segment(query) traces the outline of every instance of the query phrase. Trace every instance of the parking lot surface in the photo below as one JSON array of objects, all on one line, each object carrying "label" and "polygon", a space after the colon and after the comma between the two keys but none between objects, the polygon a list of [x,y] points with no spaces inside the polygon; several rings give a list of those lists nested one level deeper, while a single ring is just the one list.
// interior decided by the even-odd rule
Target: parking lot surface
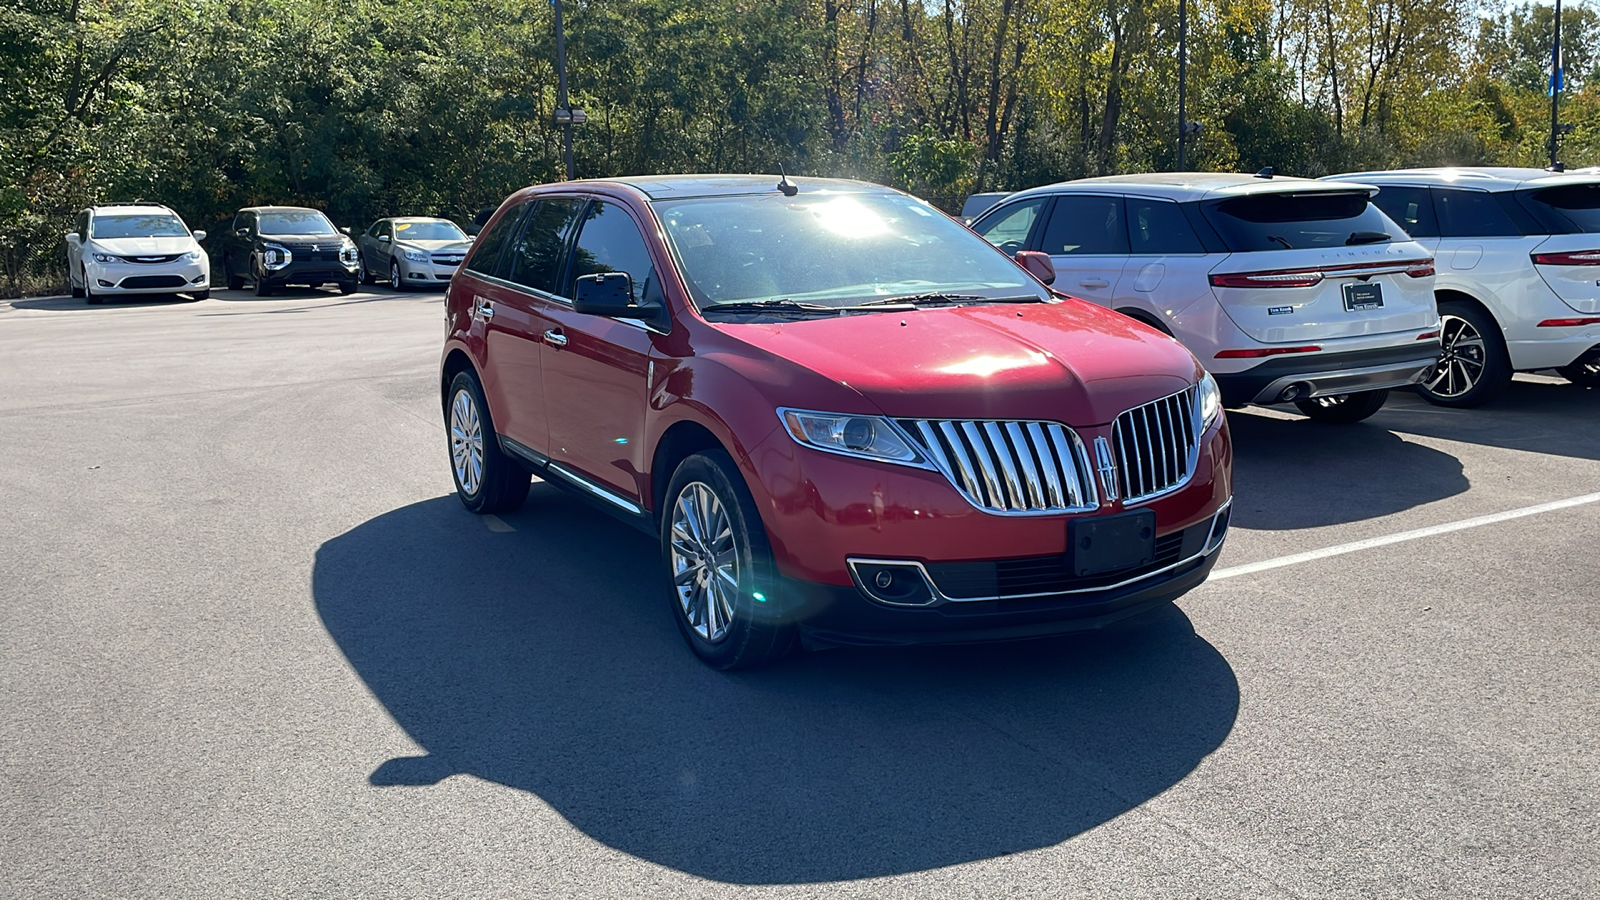
[{"label": "parking lot surface", "polygon": [[768,670],[727,676],[702,667],[674,632],[652,540],[543,484],[514,515],[475,518],[452,496],[436,384],[444,322],[439,294],[301,292],[265,300],[225,291],[207,301],[92,307],[61,297],[0,304],[0,897],[484,896],[649,897],[1596,897],[1600,883],[1600,395],[1553,378],[1520,376],[1505,399],[1482,411],[1441,410],[1401,394],[1366,424],[1328,427],[1258,408],[1229,413],[1237,452],[1235,526],[1212,581],[1161,614],[1106,634],[1007,645],[813,653]]}]

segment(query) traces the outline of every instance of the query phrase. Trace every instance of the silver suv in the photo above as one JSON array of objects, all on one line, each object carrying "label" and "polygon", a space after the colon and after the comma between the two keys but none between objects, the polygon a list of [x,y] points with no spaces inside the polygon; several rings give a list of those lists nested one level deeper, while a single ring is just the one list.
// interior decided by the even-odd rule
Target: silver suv
[{"label": "silver suv", "polygon": [[1441,406],[1469,407],[1483,404],[1508,385],[1514,371],[1553,369],[1575,383],[1600,386],[1600,173],[1558,173],[1533,168],[1438,168],[1359,173],[1331,177],[1380,187],[1372,201],[1436,256],[1436,292],[1443,321],[1440,360],[1418,388],[1424,397]]}]

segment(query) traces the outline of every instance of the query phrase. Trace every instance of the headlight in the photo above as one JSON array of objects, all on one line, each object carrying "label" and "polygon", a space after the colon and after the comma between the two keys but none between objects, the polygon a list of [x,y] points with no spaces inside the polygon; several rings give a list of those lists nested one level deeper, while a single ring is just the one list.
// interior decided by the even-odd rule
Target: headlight
[{"label": "headlight", "polygon": [[201,251],[195,250],[197,251],[191,251],[183,255],[182,259],[189,261],[198,261],[202,256]]},{"label": "headlight", "polygon": [[92,254],[93,260],[99,263],[111,263],[120,261],[118,256],[97,252]]},{"label": "headlight", "polygon": [[404,258],[410,261],[417,262],[426,262],[429,258],[427,253],[418,249],[405,248],[403,251]]},{"label": "headlight", "polygon": [[341,247],[340,256],[340,260],[346,267],[356,267],[359,263],[359,254],[356,246],[352,243],[347,243]]},{"label": "headlight", "polygon": [[790,435],[797,443],[817,449],[854,457],[905,464],[922,465],[922,460],[900,435],[897,428],[888,420],[880,416],[844,415],[788,409],[779,409],[780,417]]},{"label": "headlight", "polygon": [[1220,389],[1211,373],[1205,373],[1197,385],[1198,405],[1203,424],[1202,429],[1208,428],[1214,423],[1221,413],[1221,402]]},{"label": "headlight", "polygon": [[275,271],[280,270],[288,266],[293,261],[292,253],[286,248],[280,245],[272,244],[265,244],[261,253],[262,264],[265,269]]}]

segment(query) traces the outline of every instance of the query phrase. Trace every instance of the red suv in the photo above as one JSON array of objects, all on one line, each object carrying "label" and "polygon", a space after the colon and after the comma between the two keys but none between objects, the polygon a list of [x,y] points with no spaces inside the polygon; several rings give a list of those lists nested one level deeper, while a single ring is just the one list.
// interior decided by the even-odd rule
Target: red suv
[{"label": "red suv", "polygon": [[1231,500],[1231,446],[1216,384],[1178,342],[1132,319],[1058,294],[965,227],[917,198],[861,182],[756,176],[664,176],[541,185],[512,195],[491,219],[449,287],[441,389],[459,498],[475,513],[504,512],[523,503],[533,474],[572,490],[658,537],[676,620],[694,652],[715,668],[735,668],[774,660],[796,645],[891,644],[1026,637],[1100,626],[1171,601],[1204,581],[1224,539]]}]

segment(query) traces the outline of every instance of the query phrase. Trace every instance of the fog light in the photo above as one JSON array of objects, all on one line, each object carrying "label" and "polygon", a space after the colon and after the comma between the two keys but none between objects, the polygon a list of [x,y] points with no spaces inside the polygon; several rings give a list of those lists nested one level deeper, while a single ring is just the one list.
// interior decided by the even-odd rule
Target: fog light
[{"label": "fog light", "polygon": [[97,279],[98,285],[102,287],[115,287],[114,283],[103,279]]},{"label": "fog light", "polygon": [[200,275],[190,280],[190,284],[199,284],[204,283],[207,279],[207,275]]},{"label": "fog light", "polygon": [[851,560],[849,564],[863,593],[877,602],[895,606],[924,606],[932,604],[937,597],[922,567],[916,563],[892,561],[865,561]]}]

